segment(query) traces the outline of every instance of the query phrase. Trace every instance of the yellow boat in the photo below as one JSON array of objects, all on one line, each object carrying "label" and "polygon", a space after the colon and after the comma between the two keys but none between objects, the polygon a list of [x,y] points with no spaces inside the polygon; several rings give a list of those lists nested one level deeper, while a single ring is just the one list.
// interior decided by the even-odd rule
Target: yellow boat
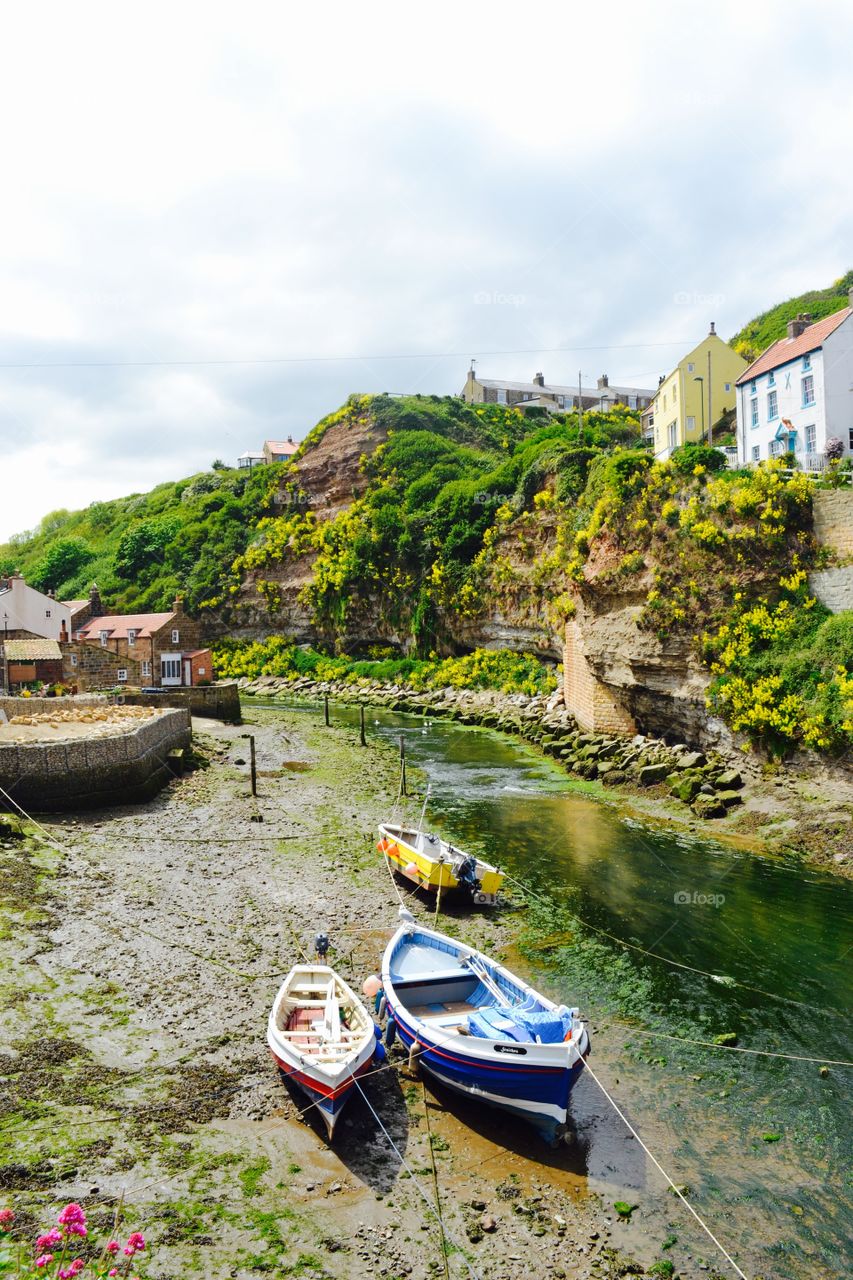
[{"label": "yellow boat", "polygon": [[395,824],[380,824],[377,849],[385,856],[389,866],[428,892],[443,893],[458,890],[468,893],[476,905],[494,905],[505,876],[497,868],[466,853],[436,835]]}]

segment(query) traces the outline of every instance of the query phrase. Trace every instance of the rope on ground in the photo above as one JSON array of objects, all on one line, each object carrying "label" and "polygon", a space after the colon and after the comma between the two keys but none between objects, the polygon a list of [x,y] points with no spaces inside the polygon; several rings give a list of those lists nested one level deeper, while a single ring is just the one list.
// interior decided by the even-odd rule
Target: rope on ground
[{"label": "rope on ground", "polygon": [[677,1042],[750,1055],[763,1056],[829,1066],[853,1067],[853,1061],[808,1056],[733,1045],[727,1045],[701,1039],[678,1036],[658,1031],[639,1028],[629,1022],[617,1019],[611,1019],[613,1024],[629,1028],[633,1033],[652,1038],[660,1038]]},{"label": "rope on ground", "polygon": [[421,1083],[423,1104],[426,1123],[426,1130],[431,1162],[433,1184],[436,1204],[439,1210],[439,1221],[442,1233],[442,1253],[444,1268],[445,1280],[450,1280],[448,1262],[447,1249],[443,1223],[440,1216],[441,1203],[436,1162],[425,1085],[422,1076]]},{"label": "rope on ground", "polygon": [[591,1076],[609,1103],[667,1182],[671,1190],[683,1203],[741,1280],[748,1280],[746,1275],[734,1260],[720,1241],[675,1183],[643,1140],[591,1067],[586,1058],[581,1058],[584,1067]]},{"label": "rope on ground", "polygon": [[[360,1086],[358,1078],[353,1077],[354,1082],[384,1136],[431,1212],[439,1222],[444,1237],[449,1240],[459,1252],[473,1280],[481,1280],[465,1253],[444,1222],[439,1205],[435,1205],[421,1185],[413,1171],[402,1154],[367,1096]],[[445,1251],[445,1268],[447,1265],[447,1256]]]}]

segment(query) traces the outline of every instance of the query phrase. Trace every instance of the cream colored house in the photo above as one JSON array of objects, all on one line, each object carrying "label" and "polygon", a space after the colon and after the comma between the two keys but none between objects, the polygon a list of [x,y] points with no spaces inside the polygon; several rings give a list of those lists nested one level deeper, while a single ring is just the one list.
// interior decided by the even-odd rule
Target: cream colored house
[{"label": "cream colored house", "polygon": [[653,423],[655,456],[661,459],[667,459],[674,449],[686,443],[713,443],[713,428],[724,412],[736,406],[736,383],[747,366],[745,360],[717,336],[713,322],[708,336],[687,354],[661,382],[648,415]]}]

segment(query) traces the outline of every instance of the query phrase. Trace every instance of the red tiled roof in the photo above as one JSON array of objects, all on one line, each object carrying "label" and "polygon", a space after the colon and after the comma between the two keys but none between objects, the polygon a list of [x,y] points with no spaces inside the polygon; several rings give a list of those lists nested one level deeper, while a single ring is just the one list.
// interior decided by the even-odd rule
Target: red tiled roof
[{"label": "red tiled roof", "polygon": [[737,385],[751,381],[763,374],[820,347],[825,339],[849,317],[853,314],[853,308],[847,307],[810,325],[796,338],[785,337],[772,344],[737,378]]},{"label": "red tiled roof", "polygon": [[292,455],[298,450],[299,445],[291,440],[282,442],[267,440],[269,441],[265,441],[265,446],[271,453],[275,453],[287,455]]},{"label": "red tiled roof", "polygon": [[189,652],[190,653],[183,655],[190,659],[208,656],[211,652],[210,649],[202,649]]},{"label": "red tiled roof", "polygon": [[80,628],[79,635],[84,639],[99,638],[101,631],[108,631],[110,639],[126,639],[129,629],[135,630],[138,637],[149,637],[175,617],[174,611],[135,615],[108,615],[93,619]]}]

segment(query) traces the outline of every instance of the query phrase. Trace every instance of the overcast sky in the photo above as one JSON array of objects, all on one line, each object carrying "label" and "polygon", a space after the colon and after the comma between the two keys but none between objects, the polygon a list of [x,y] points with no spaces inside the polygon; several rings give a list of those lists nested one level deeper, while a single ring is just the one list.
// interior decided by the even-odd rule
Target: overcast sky
[{"label": "overcast sky", "polygon": [[847,3],[629,3],[512,5],[500,2],[347,5],[83,3],[8,8],[0,54],[0,468],[0,538],[35,525],[46,512],[150,487],[259,447],[265,438],[299,437],[352,391],[458,392],[473,353],[484,376],[529,377],[539,368],[555,383],[599,376],[649,387],[714,321],[725,337],[764,307],[809,287],[826,285],[853,266],[853,99],[850,66],[853,8]]}]

